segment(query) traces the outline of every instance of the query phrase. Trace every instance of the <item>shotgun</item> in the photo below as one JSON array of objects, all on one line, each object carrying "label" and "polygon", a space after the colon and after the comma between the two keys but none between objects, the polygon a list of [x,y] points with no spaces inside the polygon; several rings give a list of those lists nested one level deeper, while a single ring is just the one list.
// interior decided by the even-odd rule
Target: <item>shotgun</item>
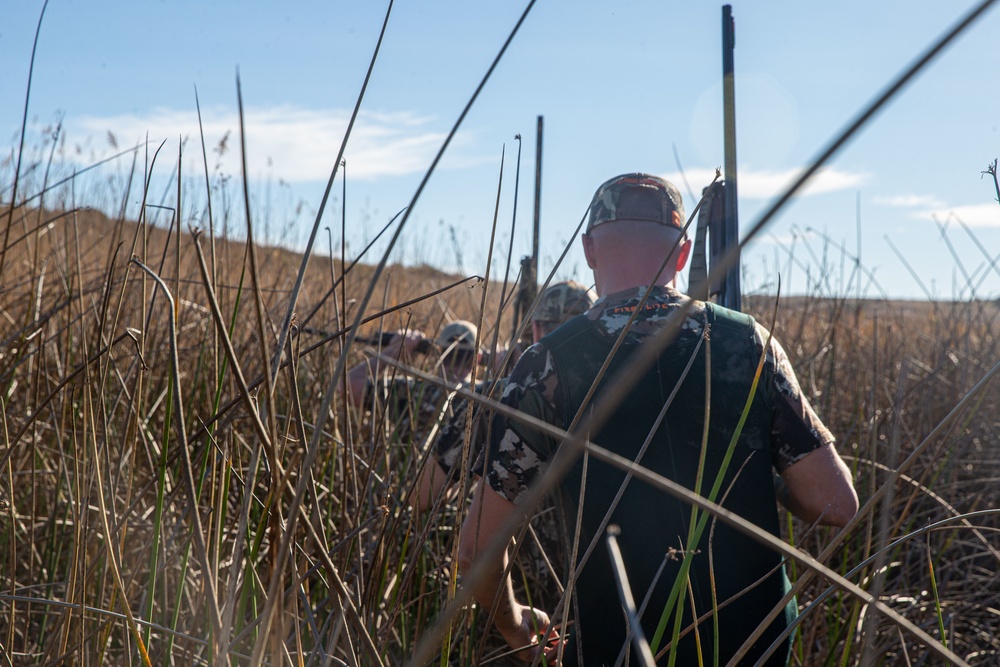
[{"label": "shotgun", "polygon": [[724,112],[724,180],[713,185],[700,210],[696,229],[689,281],[689,293],[694,298],[702,300],[714,299],[716,303],[732,310],[741,311],[740,259],[716,284],[707,285],[707,276],[711,267],[732,249],[738,248],[739,238],[737,187],[734,55],[735,29],[730,4],[722,7],[723,100]]}]

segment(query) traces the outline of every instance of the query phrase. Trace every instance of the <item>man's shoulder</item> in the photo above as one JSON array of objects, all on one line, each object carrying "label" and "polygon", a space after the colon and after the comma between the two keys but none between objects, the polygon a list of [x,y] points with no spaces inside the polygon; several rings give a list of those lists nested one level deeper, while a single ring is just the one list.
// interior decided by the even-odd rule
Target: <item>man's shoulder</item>
[{"label": "man's shoulder", "polygon": [[553,401],[555,397],[555,390],[558,385],[558,375],[554,358],[551,351],[543,340],[529,347],[520,358],[509,376],[504,382],[502,389],[502,397],[504,402],[515,407],[521,404],[529,394],[541,394],[545,400]]},{"label": "man's shoulder", "polygon": [[510,374],[504,381],[507,390],[514,386],[537,382],[550,372],[554,362],[552,356],[550,347],[546,342],[547,337],[529,347],[521,356],[515,365]]},{"label": "man's shoulder", "polygon": [[559,326],[544,336],[535,344],[548,352],[550,352],[565,345],[570,344],[582,333],[592,328],[592,322],[588,317],[587,312],[570,318]]}]

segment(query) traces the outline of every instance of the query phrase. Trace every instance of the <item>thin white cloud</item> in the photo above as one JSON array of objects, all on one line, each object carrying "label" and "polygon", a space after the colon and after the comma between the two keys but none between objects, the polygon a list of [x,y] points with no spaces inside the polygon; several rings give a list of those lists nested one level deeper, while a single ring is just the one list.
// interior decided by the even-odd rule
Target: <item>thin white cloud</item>
[{"label": "thin white cloud", "polygon": [[943,223],[956,218],[970,227],[977,228],[995,228],[1000,227],[1000,205],[995,202],[979,204],[944,208],[929,209],[915,213],[915,217],[931,220],[936,220]]},{"label": "thin white cloud", "polygon": [[[270,175],[288,182],[323,181],[328,178],[349,120],[349,110],[313,110],[283,106],[245,110],[248,168],[251,177]],[[426,170],[447,134],[433,128],[433,118],[402,111],[398,112],[362,112],[354,127],[345,155],[350,177],[362,179],[411,174]],[[90,116],[77,120],[72,132],[103,138],[112,133],[121,146],[149,138],[154,144],[179,137],[187,139],[186,153],[202,169],[197,112],[158,109],[142,115]],[[235,175],[241,172],[239,150],[239,120],[235,110],[218,108],[201,111],[210,168],[217,164],[224,173]],[[450,152],[468,145],[471,141],[468,134],[459,133],[452,141]],[[452,155],[448,167],[466,166],[475,159]],[[225,137],[228,145],[220,157],[217,148]]]},{"label": "thin white cloud", "polygon": [[875,204],[893,207],[910,208],[940,208],[945,206],[945,202],[931,195],[907,194],[909,195],[902,195],[883,197],[874,197]]},{"label": "thin white cloud", "polygon": [[[738,173],[738,190],[741,199],[761,200],[774,198],[783,193],[799,176],[802,170],[798,169],[774,170],[759,170],[749,167],[740,169]],[[810,196],[856,188],[864,184],[870,177],[868,173],[846,171],[834,168],[826,168],[819,171],[798,194],[798,196]],[[691,187],[697,194],[713,180],[715,173],[715,169],[696,168],[685,171],[684,176]],[[683,187],[684,179],[678,171],[662,175],[679,187]]]}]

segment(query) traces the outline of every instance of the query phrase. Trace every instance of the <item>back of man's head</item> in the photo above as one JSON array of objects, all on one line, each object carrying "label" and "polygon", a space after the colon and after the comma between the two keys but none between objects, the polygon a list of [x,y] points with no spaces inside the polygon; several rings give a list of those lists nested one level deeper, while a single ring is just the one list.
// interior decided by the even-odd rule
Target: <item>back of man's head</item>
[{"label": "back of man's head", "polygon": [[565,281],[551,285],[542,293],[531,319],[539,325],[543,334],[548,333],[572,317],[584,313],[593,305],[595,298],[591,291],[581,284],[573,281]]},{"label": "back of man's head", "polygon": [[683,233],[684,215],[683,203],[678,189],[663,178],[644,173],[629,173],[612,178],[598,188],[591,202],[584,244],[589,266],[594,270],[598,293],[603,294],[650,283],[671,251],[675,261],[668,263],[657,281],[660,285],[672,283],[676,272],[684,267],[689,247]]}]

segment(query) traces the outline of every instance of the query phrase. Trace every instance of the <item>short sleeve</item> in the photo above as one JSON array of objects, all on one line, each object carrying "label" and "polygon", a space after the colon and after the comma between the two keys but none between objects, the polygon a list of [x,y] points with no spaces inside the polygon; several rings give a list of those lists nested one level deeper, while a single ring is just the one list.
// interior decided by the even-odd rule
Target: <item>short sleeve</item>
[{"label": "short sleeve", "polygon": [[446,473],[450,474],[462,452],[464,441],[464,434],[469,404],[469,400],[463,397],[454,401],[452,405],[452,415],[442,426],[435,441],[433,451],[436,462]]},{"label": "short sleeve", "polygon": [[[462,454],[469,408],[473,402],[464,397],[458,397],[452,403],[452,412],[441,428],[433,446],[433,454],[438,464],[446,474],[450,475]],[[488,438],[491,411],[484,410],[481,405],[475,404],[473,408],[473,430],[470,437],[470,460],[473,464],[472,471],[475,471],[475,463],[481,454],[482,446]],[[491,396],[498,399],[502,396],[502,389],[505,385],[505,380],[501,379],[479,383],[474,392],[484,396]]]},{"label": "short sleeve", "polygon": [[[834,436],[821,420],[802,391],[797,378],[786,353],[776,338],[771,337],[766,363],[767,379],[773,402],[771,437],[772,463],[780,473],[816,449],[835,442]],[[757,324],[757,333],[762,345],[769,333]]]},{"label": "short sleeve", "polygon": [[[522,503],[530,486],[545,470],[558,442],[534,429],[498,414],[494,417],[489,442],[476,470],[498,494],[514,503]],[[512,372],[502,397],[502,404],[551,424],[560,425],[558,379],[552,356],[542,344],[535,344],[524,353]]]}]

